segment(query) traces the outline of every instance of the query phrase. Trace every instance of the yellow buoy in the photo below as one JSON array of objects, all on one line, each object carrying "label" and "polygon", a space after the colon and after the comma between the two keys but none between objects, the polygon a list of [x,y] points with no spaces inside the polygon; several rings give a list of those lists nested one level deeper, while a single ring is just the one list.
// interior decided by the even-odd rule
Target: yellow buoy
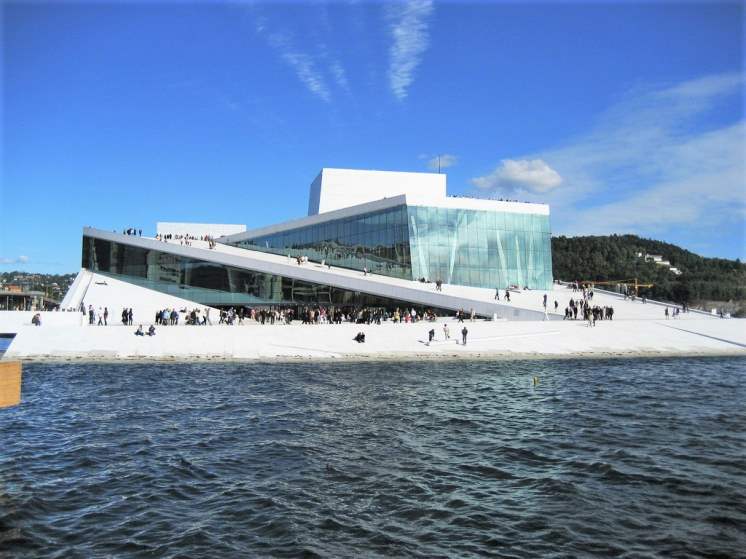
[{"label": "yellow buoy", "polygon": [[539,384],[539,377],[535,376],[533,378],[533,385],[535,386]]}]

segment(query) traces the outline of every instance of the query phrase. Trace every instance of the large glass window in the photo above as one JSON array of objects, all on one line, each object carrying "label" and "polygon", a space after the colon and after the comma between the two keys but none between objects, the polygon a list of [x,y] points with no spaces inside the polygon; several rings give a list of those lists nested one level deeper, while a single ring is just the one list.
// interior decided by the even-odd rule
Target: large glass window
[{"label": "large glass window", "polygon": [[[275,275],[237,268],[115,242],[83,236],[82,267],[105,275],[109,275],[137,285],[203,304],[215,306],[240,305],[253,306],[270,305],[274,306],[327,305],[342,307],[384,307],[390,310],[415,307],[422,310],[420,306],[406,302]],[[439,314],[451,314],[441,309],[431,309]]]},{"label": "large glass window", "polygon": [[445,212],[441,209],[422,207],[408,207],[409,238],[412,249],[412,275],[414,279],[425,278],[432,281],[440,280],[450,283],[490,288],[504,288],[513,285],[535,289],[547,289],[551,287],[551,242],[548,216],[535,214],[449,209]]},{"label": "large glass window", "polygon": [[[238,246],[250,249],[294,256],[306,256],[313,261],[324,261],[332,265],[361,270],[366,268],[373,273],[408,279],[412,278],[409,252],[403,249],[403,245],[408,243],[408,229],[405,218],[406,212],[404,205],[305,227],[299,230],[258,237],[238,242]],[[301,232],[300,242],[288,242]]]},{"label": "large glass window", "polygon": [[503,288],[513,285],[535,289],[545,289],[551,286],[551,249],[549,216],[508,212],[482,211],[402,205],[396,207],[239,242],[237,246],[286,255],[305,256],[314,261],[325,261],[333,265],[361,270],[365,268],[375,273],[408,279],[440,280],[450,283],[492,288]]}]

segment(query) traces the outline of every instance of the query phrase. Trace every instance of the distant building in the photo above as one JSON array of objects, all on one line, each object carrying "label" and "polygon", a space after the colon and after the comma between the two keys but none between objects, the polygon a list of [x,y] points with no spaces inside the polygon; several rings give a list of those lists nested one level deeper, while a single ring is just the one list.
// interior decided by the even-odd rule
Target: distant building
[{"label": "distant building", "polygon": [[660,266],[668,267],[670,271],[676,275],[680,275],[681,271],[676,267],[672,267],[670,261],[664,260],[662,255],[646,254],[642,252],[637,253],[638,258],[643,258],[647,261],[652,262]]}]

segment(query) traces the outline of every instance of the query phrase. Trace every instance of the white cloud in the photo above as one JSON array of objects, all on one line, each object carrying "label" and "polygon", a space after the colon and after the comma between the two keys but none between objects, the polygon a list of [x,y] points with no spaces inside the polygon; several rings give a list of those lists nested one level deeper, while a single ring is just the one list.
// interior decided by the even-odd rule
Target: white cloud
[{"label": "white cloud", "polygon": [[21,255],[15,258],[10,258],[0,257],[0,265],[19,264],[23,264],[29,262],[29,256]]},{"label": "white cloud", "polygon": [[389,30],[393,40],[390,50],[390,63],[388,73],[390,88],[395,97],[400,100],[404,100],[408,94],[408,90],[414,79],[414,73],[429,43],[428,19],[433,9],[433,0],[410,0],[406,2],[390,4],[387,15],[390,21],[390,26]]},{"label": "white cloud", "polygon": [[[440,154],[442,155],[435,156],[429,159],[427,163],[427,167],[432,170],[441,170],[446,168],[451,167],[457,164],[458,160],[457,156],[450,154]],[[425,159],[430,156],[424,156]]]},{"label": "white cloud", "polygon": [[537,193],[544,193],[556,188],[562,183],[562,177],[542,159],[521,160],[503,159],[500,164],[491,174],[472,179],[472,184],[481,189],[508,192],[518,192],[525,191]]}]

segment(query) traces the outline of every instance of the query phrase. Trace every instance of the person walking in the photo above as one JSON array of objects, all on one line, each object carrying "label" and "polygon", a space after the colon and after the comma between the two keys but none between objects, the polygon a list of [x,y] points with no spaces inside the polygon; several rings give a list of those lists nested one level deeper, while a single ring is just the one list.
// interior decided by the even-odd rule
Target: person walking
[{"label": "person walking", "polygon": [[450,334],[449,330],[448,325],[444,323],[443,327],[444,337],[445,340],[449,340],[450,338]]},{"label": "person walking", "polygon": [[464,345],[464,347],[467,343],[467,340],[468,330],[465,325],[461,332],[462,336],[462,345]]},{"label": "person walking", "polygon": [[494,300],[500,301],[499,294],[499,288],[496,288]]},{"label": "person walking", "polygon": [[103,316],[104,325],[107,326],[108,324],[107,322],[109,313],[108,311],[108,307],[104,307],[104,311]]}]

